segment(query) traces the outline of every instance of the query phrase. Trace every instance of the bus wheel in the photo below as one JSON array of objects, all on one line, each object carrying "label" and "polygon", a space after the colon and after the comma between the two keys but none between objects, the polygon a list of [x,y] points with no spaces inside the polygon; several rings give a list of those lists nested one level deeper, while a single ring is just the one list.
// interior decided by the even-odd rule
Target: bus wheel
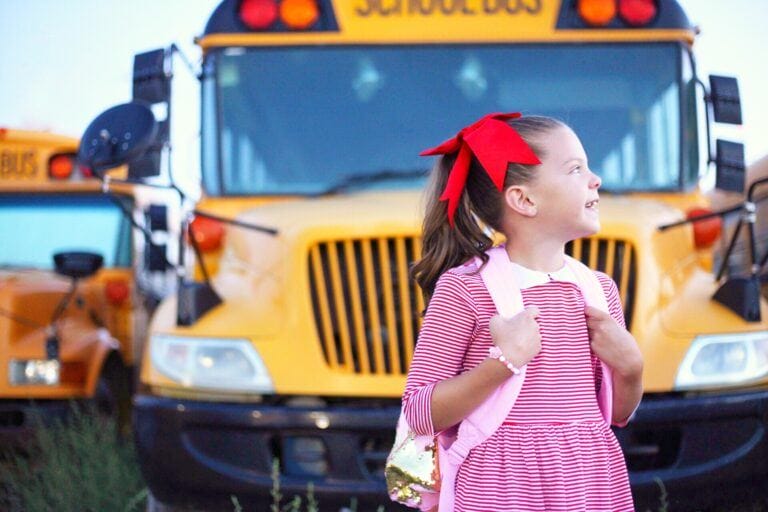
[{"label": "bus wheel", "polygon": [[115,421],[117,430],[122,435],[128,434],[130,426],[131,391],[130,387],[131,381],[130,369],[125,366],[117,353],[112,353],[105,362],[96,385],[93,401],[96,411],[100,414]]}]

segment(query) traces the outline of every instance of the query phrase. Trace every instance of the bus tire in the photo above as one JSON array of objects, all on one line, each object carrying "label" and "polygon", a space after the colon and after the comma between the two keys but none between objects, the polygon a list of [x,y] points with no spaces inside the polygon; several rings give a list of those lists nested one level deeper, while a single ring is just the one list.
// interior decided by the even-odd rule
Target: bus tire
[{"label": "bus tire", "polygon": [[102,370],[97,381],[93,397],[93,403],[97,413],[114,420],[118,431],[122,435],[127,434],[130,429],[131,387],[131,370],[125,366],[117,353],[113,352],[107,358],[103,365]]}]

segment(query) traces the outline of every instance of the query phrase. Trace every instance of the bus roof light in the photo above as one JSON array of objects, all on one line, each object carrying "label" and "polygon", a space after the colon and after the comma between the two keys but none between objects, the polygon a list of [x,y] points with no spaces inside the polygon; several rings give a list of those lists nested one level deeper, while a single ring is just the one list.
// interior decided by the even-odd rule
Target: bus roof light
[{"label": "bus roof light", "polygon": [[616,0],[579,0],[577,6],[578,14],[586,24],[593,26],[602,26],[606,25],[612,21],[616,14]]},{"label": "bus roof light", "polygon": [[276,0],[243,0],[240,6],[239,11],[240,18],[247,27],[254,30],[264,30],[270,27],[276,21],[278,14],[278,8]]},{"label": "bus roof light", "polygon": [[637,27],[649,24],[656,16],[658,12],[658,8],[656,0],[619,0],[619,15],[623,21],[629,25]]},{"label": "bus roof light", "polygon": [[56,179],[61,179],[59,180],[67,179],[71,176],[74,168],[74,159],[73,155],[65,154],[58,154],[50,158],[48,168],[50,177]]},{"label": "bus roof light", "polygon": [[308,28],[317,22],[319,15],[318,5],[316,0],[283,0],[280,6],[280,16],[283,22],[288,28],[296,30],[302,30]]}]

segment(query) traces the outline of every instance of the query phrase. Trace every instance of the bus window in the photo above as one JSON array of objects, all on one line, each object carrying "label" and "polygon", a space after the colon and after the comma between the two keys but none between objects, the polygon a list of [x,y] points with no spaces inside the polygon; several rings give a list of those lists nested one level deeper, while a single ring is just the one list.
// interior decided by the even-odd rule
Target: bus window
[{"label": "bus window", "polygon": [[[206,184],[214,184],[222,195],[317,193],[346,175],[386,170],[405,171],[425,166],[417,155],[447,126],[463,126],[481,112],[520,110],[559,117],[571,125],[584,142],[594,171],[603,173],[603,188],[615,192],[638,190],[656,191],[678,189],[680,180],[679,43],[652,44],[526,45],[512,47],[495,45],[363,47],[262,48],[222,51],[210,56],[219,84],[204,87],[204,119],[207,133],[220,133],[219,137],[204,140],[219,147],[206,149],[205,155],[220,155],[218,163],[206,158]],[[423,186],[423,181],[411,180],[402,186],[414,188]]]},{"label": "bus window", "polygon": [[121,211],[107,196],[98,193],[84,195],[79,194],[59,195],[24,194],[0,195],[0,239],[7,241],[0,246],[0,265],[7,266],[49,269],[53,268],[53,254],[60,251],[79,250],[100,253],[104,258],[104,267],[131,267],[131,234],[130,225]]}]

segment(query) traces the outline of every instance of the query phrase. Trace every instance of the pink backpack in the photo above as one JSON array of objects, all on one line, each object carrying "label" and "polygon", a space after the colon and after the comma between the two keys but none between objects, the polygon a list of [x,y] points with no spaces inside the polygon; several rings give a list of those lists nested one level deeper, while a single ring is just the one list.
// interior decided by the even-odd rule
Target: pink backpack
[{"label": "pink backpack", "polygon": [[[437,486],[411,484],[407,493],[390,491],[390,499],[424,511],[431,511],[438,505],[439,512],[453,512],[455,480],[459,468],[471,449],[485,441],[494,433],[507,417],[518,396],[525,378],[526,368],[524,365],[519,375],[512,376],[461,422],[458,427],[436,435],[439,467],[439,475],[433,475]],[[504,245],[487,250],[489,260],[481,271],[481,276],[493,300],[499,314],[505,317],[511,317],[523,310],[522,294],[515,280]],[[566,256],[566,263],[576,277],[587,304],[607,312],[608,306],[601,284],[591,269],[573,258]],[[397,426],[395,443],[390,458],[398,447],[408,446],[423,455],[417,462],[423,465],[432,463],[432,458],[426,456],[436,439],[431,436],[416,435],[409,428],[402,410]],[[598,402],[605,421],[610,425],[612,414],[612,382],[610,368],[601,363],[603,375],[602,383],[598,396]]]}]

